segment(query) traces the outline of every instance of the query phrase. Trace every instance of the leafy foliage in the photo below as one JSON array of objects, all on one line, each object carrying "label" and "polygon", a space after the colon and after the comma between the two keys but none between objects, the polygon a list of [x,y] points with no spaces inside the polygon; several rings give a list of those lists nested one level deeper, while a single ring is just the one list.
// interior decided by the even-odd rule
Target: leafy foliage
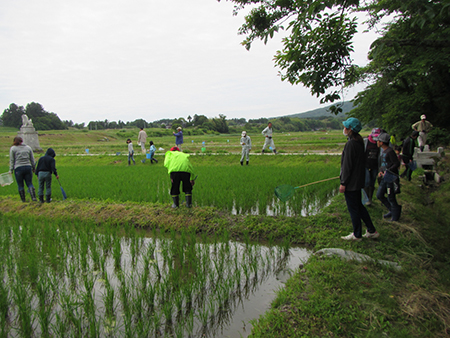
[{"label": "leafy foliage", "polygon": [[[450,0],[412,0],[407,2],[396,0],[373,1],[361,2],[357,0],[344,1],[340,0],[321,1],[313,0],[227,0],[235,4],[234,14],[247,7],[251,8],[238,32],[246,36],[242,43],[248,50],[256,39],[266,42],[282,29],[289,33],[283,40],[283,49],[276,52],[275,63],[280,69],[281,79],[294,84],[302,84],[310,89],[312,94],[320,98],[321,103],[341,100],[341,90],[360,82],[369,83],[368,87],[355,98],[356,109],[351,114],[366,123],[375,124],[403,138],[411,133],[411,124],[417,121],[422,113],[435,125],[448,130],[450,123],[450,32]],[[358,25],[357,12],[368,15],[368,29],[375,29],[382,23],[381,35],[371,46],[368,65],[361,67],[354,63],[351,54],[354,50],[353,41]],[[340,112],[340,106],[331,111],[336,114]]]},{"label": "leafy foliage", "polygon": [[45,111],[41,104],[33,102],[28,104],[24,110],[23,106],[18,106],[14,103],[10,104],[9,108],[5,109],[2,115],[3,125],[7,127],[13,127],[19,129],[22,124],[22,115],[25,114],[31,119],[36,130],[60,130],[67,129],[66,125],[63,123],[55,113],[50,113]]}]

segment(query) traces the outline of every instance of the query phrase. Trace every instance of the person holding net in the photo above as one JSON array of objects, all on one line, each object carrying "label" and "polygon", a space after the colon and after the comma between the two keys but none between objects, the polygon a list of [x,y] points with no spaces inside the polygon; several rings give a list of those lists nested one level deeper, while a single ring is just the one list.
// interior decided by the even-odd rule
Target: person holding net
[{"label": "person holding net", "polygon": [[[353,228],[353,232],[346,236],[340,237],[345,240],[361,241],[361,237],[372,238],[378,238],[379,234],[376,230],[374,226],[367,210],[362,203],[362,199],[361,190],[364,188],[365,180],[364,141],[359,133],[362,128],[360,121],[355,118],[350,118],[343,122],[344,127],[343,132],[348,139],[347,143],[345,144],[341,159],[341,168],[339,192],[344,194],[347,206],[352,222]],[[362,235],[362,226],[361,219],[365,224],[367,228],[366,234]]]}]

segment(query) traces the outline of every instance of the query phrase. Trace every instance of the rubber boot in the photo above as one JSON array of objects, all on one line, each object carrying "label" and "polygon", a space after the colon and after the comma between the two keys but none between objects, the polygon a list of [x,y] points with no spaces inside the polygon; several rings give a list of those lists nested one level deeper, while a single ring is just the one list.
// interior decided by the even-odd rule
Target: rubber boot
[{"label": "rubber boot", "polygon": [[44,195],[38,195],[39,199],[39,201],[40,203],[44,203]]},{"label": "rubber boot", "polygon": [[400,219],[402,207],[400,204],[398,207],[392,210],[392,217],[391,221],[398,221]]},{"label": "rubber boot", "polygon": [[187,208],[191,208],[192,206],[192,195],[190,194],[186,194],[185,198],[186,202],[186,206]]},{"label": "rubber boot", "polygon": [[26,202],[25,194],[25,190],[21,190],[20,192],[19,190],[19,194],[21,198],[21,200],[22,202]]},{"label": "rubber boot", "polygon": [[262,149],[261,153],[264,154],[264,149]]},{"label": "rubber boot", "polygon": [[179,206],[179,197],[178,195],[176,196],[172,196],[173,201],[172,208],[178,208]]},{"label": "rubber boot", "polygon": [[49,203],[51,202],[51,195],[46,195],[46,202]]},{"label": "rubber boot", "polygon": [[246,165],[249,165],[249,161],[246,161]]},{"label": "rubber boot", "polygon": [[29,190],[29,192],[31,196],[32,201],[37,201],[36,196],[35,188],[34,187],[30,187]]},{"label": "rubber boot", "polygon": [[423,152],[424,150],[424,146],[420,146],[420,151]]},{"label": "rubber boot", "polygon": [[242,161],[240,162],[241,166],[243,166],[243,162]]},{"label": "rubber boot", "polygon": [[276,156],[277,153],[276,148],[275,150],[274,148],[273,152]]}]

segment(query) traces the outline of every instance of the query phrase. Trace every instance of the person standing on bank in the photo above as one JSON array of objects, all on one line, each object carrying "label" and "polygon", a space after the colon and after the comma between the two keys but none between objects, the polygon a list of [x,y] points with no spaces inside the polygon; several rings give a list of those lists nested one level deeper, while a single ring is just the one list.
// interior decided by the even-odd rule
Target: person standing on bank
[{"label": "person standing on bank", "polygon": [[398,169],[400,166],[400,162],[394,150],[389,145],[390,136],[386,133],[381,133],[377,139],[377,144],[381,149],[380,157],[381,161],[379,176],[381,179],[377,193],[377,197],[387,208],[389,212],[382,217],[387,218],[391,217],[391,221],[398,221],[401,214],[401,206],[397,204],[394,182],[398,180]]},{"label": "person standing on bank", "polygon": [[146,143],[147,135],[145,131],[144,132],[144,128],[140,128],[140,130],[138,136],[138,145],[140,145],[143,154],[146,154]]},{"label": "person standing on bank", "polygon": [[[378,238],[379,234],[376,230],[373,224],[370,216],[367,210],[362,203],[361,193],[361,189],[364,188],[365,176],[364,142],[359,133],[362,128],[360,121],[355,118],[350,118],[343,122],[343,134],[347,136],[348,140],[343,149],[341,160],[341,167],[339,192],[344,194],[347,206],[352,222],[353,228],[353,232],[347,236],[340,237],[345,240],[360,241],[361,237],[372,238]],[[362,226],[361,219],[367,227],[366,233],[362,236]]]},{"label": "person standing on bank", "polygon": [[262,152],[263,154],[266,148],[267,147],[272,148],[273,152],[276,154],[277,154],[275,146],[273,140],[272,136],[273,134],[272,124],[273,123],[269,122],[267,127],[262,131],[262,135],[266,136],[265,137],[265,141],[262,150]]},{"label": "person standing on bank", "polygon": [[427,133],[431,130],[433,126],[430,122],[426,120],[426,115],[422,114],[424,115],[421,115],[421,120],[417,122],[412,125],[412,129],[419,132],[418,141],[420,150],[422,153],[426,144],[427,137]]},{"label": "person standing on bank", "polygon": [[183,191],[185,193],[186,207],[190,208],[192,205],[192,190],[195,183],[194,176],[194,171],[192,165],[189,160],[189,154],[180,152],[178,147],[172,147],[165,155],[164,165],[168,170],[172,184],[170,192],[173,202],[172,208],[178,208],[179,206],[180,183],[182,183]]},{"label": "person standing on bank", "polygon": [[40,203],[44,203],[44,185],[45,183],[46,200],[47,204],[51,202],[51,196],[52,172],[58,180],[59,178],[56,168],[55,163],[56,163],[55,159],[56,153],[52,148],[49,148],[44,156],[39,159],[35,172],[38,177],[39,186],[38,191],[38,195]]},{"label": "person standing on bank", "polygon": [[174,131],[173,135],[177,138],[175,140],[176,146],[181,152],[181,146],[183,143],[183,135],[182,128],[178,126],[176,134]]},{"label": "person standing on bank", "polygon": [[32,149],[27,145],[23,144],[23,140],[20,136],[16,136],[13,141],[13,145],[10,149],[10,167],[9,171],[11,174],[14,170],[15,177],[18,185],[18,191],[21,198],[22,202],[26,202],[25,194],[24,183],[27,185],[32,201],[37,201],[35,189],[32,183],[33,172],[35,172],[35,161]]},{"label": "person standing on bank", "polygon": [[380,128],[374,128],[368,136],[368,137],[364,139],[365,159],[365,185],[364,189],[367,195],[369,200],[366,204],[371,206],[373,194],[375,190],[375,184],[378,173],[378,160],[380,151],[377,145],[377,141],[373,139],[380,134]]},{"label": "person standing on bank", "polygon": [[242,155],[240,160],[241,166],[243,166],[244,156],[246,159],[246,165],[250,164],[249,163],[249,155],[251,148],[251,138],[247,135],[246,131],[242,131],[240,142],[242,146]]},{"label": "person standing on bank", "polygon": [[419,136],[419,132],[417,131],[413,131],[412,134],[403,141],[402,156],[402,160],[405,165],[405,169],[404,172],[399,176],[402,177],[406,177],[408,181],[411,181],[412,171],[410,167],[411,162],[412,163],[413,159],[414,151],[416,140]]}]

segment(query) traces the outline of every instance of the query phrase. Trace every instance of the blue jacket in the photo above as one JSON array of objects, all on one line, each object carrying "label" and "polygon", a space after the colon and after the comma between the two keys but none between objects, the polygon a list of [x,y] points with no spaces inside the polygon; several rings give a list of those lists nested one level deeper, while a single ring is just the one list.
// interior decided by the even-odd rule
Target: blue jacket
[{"label": "blue jacket", "polygon": [[175,144],[183,144],[183,133],[180,129],[180,131],[176,133],[174,133],[174,136],[176,136],[176,139]]}]

